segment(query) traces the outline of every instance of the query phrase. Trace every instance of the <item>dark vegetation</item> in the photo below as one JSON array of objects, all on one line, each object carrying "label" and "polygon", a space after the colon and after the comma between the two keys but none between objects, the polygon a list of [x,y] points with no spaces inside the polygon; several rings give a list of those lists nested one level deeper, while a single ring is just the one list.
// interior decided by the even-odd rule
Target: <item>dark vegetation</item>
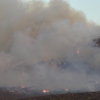
[{"label": "dark vegetation", "polygon": [[25,99],[18,99],[21,100],[100,100],[100,92],[86,92],[82,93],[69,93],[65,94],[53,95],[41,96],[37,97],[33,97]]},{"label": "dark vegetation", "polygon": [[0,90],[0,100],[13,100],[21,98],[20,99],[27,97],[25,95],[16,93],[12,93],[8,91],[4,91]]},{"label": "dark vegetation", "polygon": [[19,94],[16,92],[17,93],[12,93],[8,91],[1,91],[0,89],[0,100],[100,100],[100,91],[96,92],[90,92],[76,93],[71,93],[59,94],[55,94],[40,96],[38,96],[34,97],[36,96],[30,97],[27,95],[26,96],[23,94]]},{"label": "dark vegetation", "polygon": [[95,44],[93,45],[100,47],[100,38],[96,39],[93,40]]}]

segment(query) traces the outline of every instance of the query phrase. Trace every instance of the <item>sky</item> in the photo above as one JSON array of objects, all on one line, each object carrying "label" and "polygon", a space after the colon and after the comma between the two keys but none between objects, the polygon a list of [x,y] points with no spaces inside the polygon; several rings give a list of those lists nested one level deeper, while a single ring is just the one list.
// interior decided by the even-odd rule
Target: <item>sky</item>
[{"label": "sky", "polygon": [[80,10],[84,12],[86,16],[89,21],[93,21],[100,25],[100,12],[99,14],[100,10],[100,0],[69,0],[69,2],[71,5],[73,7],[78,10]]},{"label": "sky", "polygon": [[[77,10],[80,10],[84,12],[88,20],[89,21],[93,21],[98,24],[100,25],[100,15],[99,11],[100,7],[100,0],[65,0],[68,1],[71,6]],[[50,0],[44,0],[43,1],[47,2]]]}]

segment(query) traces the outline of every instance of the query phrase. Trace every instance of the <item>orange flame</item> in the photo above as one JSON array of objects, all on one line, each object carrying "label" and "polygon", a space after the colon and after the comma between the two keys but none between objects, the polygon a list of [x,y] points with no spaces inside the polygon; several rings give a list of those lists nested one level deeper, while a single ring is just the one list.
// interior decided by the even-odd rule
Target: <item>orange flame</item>
[{"label": "orange flame", "polygon": [[48,93],[50,91],[46,90],[41,91],[44,93]]}]

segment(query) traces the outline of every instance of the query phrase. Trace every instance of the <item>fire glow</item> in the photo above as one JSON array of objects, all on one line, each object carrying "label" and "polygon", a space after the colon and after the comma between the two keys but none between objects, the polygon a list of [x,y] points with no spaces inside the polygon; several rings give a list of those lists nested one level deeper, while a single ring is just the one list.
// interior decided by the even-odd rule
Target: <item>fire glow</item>
[{"label": "fire glow", "polygon": [[69,89],[66,89],[66,91],[69,91]]},{"label": "fire glow", "polygon": [[80,54],[80,50],[77,50],[77,54]]},{"label": "fire glow", "polygon": [[44,90],[41,92],[46,93],[51,92],[47,90]]},{"label": "fire glow", "polygon": [[22,89],[26,87],[22,86],[21,86]]}]

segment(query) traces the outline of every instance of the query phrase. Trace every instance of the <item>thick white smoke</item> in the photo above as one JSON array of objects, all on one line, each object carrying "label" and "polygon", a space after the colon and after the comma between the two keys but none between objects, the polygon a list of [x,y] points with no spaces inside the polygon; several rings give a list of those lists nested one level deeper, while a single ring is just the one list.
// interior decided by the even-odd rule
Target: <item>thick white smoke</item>
[{"label": "thick white smoke", "polygon": [[66,1],[62,0],[52,0],[47,4],[40,0],[33,0],[27,3],[24,3],[18,0],[0,0],[0,56],[0,86],[22,86],[20,85],[29,86],[33,86],[38,89],[43,89],[45,88],[50,90],[65,89],[69,88],[70,89],[82,89],[95,90],[94,86],[96,81],[100,82],[99,73],[98,75],[98,70],[100,70],[100,48],[94,48],[92,40],[99,37],[100,28],[99,26],[89,22],[88,23],[85,16],[82,12],[74,10]]}]

